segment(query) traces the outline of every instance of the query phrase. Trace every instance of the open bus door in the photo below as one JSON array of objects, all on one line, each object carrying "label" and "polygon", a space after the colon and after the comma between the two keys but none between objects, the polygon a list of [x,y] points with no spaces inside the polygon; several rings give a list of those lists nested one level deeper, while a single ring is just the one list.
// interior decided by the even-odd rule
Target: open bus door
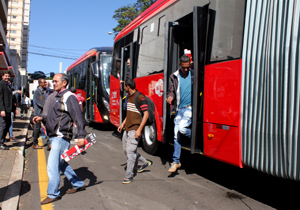
[{"label": "open bus door", "polygon": [[94,112],[95,94],[95,79],[92,72],[92,65],[88,65],[91,67],[87,68],[86,77],[86,99],[85,114],[85,118],[88,123],[94,120]]},{"label": "open bus door", "polygon": [[[135,57],[136,53],[135,54],[136,48],[136,42],[133,42],[126,46],[121,49],[121,66],[120,77],[122,81],[126,81],[124,80],[129,79],[135,78],[135,75],[134,70],[136,65],[136,61],[137,61]],[[125,83],[121,84],[120,93],[120,125],[121,125],[126,116],[126,108],[125,104],[126,94],[127,94],[124,89],[124,84]],[[129,68],[127,64],[127,63],[129,59],[130,65],[130,67]]]},{"label": "open bus door", "polygon": [[[205,5],[204,7],[195,7],[193,12],[173,22],[166,22],[165,33],[165,53],[164,76],[164,88],[165,98],[167,98],[166,92],[167,93],[169,80],[169,76],[179,68],[179,59],[184,53],[186,49],[192,52],[192,57],[194,64],[194,86],[192,87],[193,107],[193,116],[191,128],[192,130],[192,136],[190,140],[186,139],[181,142],[182,147],[191,151],[191,153],[203,153],[203,110],[204,70],[206,62],[206,53],[211,53],[206,50],[207,42],[211,42],[211,38],[208,38],[208,30],[213,30],[214,19],[210,24],[209,19],[210,15],[214,16],[214,11],[209,10],[209,5]],[[171,113],[172,108],[165,99],[163,106],[164,124],[163,123],[164,133],[164,143],[173,142],[169,139],[173,139],[174,129],[174,117],[176,113]]]},{"label": "open bus door", "polygon": [[203,95],[204,91],[204,76],[206,59],[207,39],[208,30],[209,22],[209,3],[203,7],[194,7],[193,12],[193,37],[194,49],[193,53],[194,61],[194,73],[193,96],[193,111],[192,126],[191,149],[191,153],[204,153],[203,134],[203,109],[204,99]]}]

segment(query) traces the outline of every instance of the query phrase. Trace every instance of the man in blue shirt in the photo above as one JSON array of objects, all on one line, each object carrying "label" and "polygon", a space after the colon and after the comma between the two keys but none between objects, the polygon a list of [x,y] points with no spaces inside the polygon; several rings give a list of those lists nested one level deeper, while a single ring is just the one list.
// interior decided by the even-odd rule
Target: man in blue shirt
[{"label": "man in blue shirt", "polygon": [[192,98],[193,76],[193,70],[190,69],[190,59],[187,55],[183,55],[180,59],[180,64],[179,62],[180,69],[171,74],[169,78],[169,86],[167,96],[167,102],[171,105],[173,102],[173,110],[171,110],[171,113],[177,113],[173,123],[175,124],[174,131],[174,146],[173,161],[169,170],[170,173],[176,172],[177,169],[181,167],[180,159],[181,151],[181,142],[182,134],[190,138],[191,136],[191,130],[189,127],[192,121]]}]

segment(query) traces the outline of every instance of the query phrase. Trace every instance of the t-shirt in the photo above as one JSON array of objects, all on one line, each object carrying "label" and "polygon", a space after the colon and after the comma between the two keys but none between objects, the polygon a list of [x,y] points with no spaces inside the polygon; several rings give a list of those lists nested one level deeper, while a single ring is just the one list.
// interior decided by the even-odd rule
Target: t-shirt
[{"label": "t-shirt", "polygon": [[[133,130],[137,130],[139,127],[141,122],[140,113],[138,109],[136,108],[135,103],[135,98],[138,92],[137,90],[133,95],[129,95],[128,93],[127,110],[126,121],[125,126],[125,130],[128,131]],[[143,94],[141,94],[138,96],[138,100],[140,107],[141,111],[147,111],[148,109],[148,105],[146,100]]]},{"label": "t-shirt", "polygon": [[191,105],[191,74],[189,70],[189,73],[187,77],[185,78],[180,75],[182,74],[179,74],[180,84],[180,99],[179,106],[178,108],[180,109],[188,105]]}]

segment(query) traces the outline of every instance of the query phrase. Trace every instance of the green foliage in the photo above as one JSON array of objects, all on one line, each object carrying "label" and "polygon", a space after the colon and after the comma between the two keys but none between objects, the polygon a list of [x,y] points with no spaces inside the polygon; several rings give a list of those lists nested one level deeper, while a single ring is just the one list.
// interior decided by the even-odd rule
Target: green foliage
[{"label": "green foliage", "polygon": [[118,33],[124,28],[132,21],[149,7],[154,3],[157,1],[155,0],[137,0],[137,3],[133,4],[134,5],[128,4],[130,5],[123,6],[116,10],[115,9],[115,14],[113,17],[116,21],[117,19],[118,24],[113,30],[114,33]]},{"label": "green foliage", "polygon": [[46,77],[45,80],[53,80],[53,77]]}]

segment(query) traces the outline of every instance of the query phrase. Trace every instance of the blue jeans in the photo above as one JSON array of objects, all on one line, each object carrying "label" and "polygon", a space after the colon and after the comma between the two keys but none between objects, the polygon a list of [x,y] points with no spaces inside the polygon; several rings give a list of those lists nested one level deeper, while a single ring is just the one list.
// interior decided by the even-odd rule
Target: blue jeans
[{"label": "blue jeans", "polygon": [[175,162],[178,164],[180,159],[181,153],[181,135],[184,135],[190,138],[191,136],[191,129],[188,127],[191,125],[192,119],[192,107],[190,106],[178,110],[178,112],[174,120],[175,127],[174,128],[174,147],[173,158],[173,162]]},{"label": "blue jeans", "polygon": [[70,145],[70,142],[60,137],[52,137],[54,138],[50,138],[51,144],[51,148],[50,153],[48,159],[47,171],[49,180],[47,192],[49,198],[56,198],[60,196],[59,186],[60,184],[60,171],[62,171],[70,182],[71,182],[73,188],[77,189],[78,188],[83,186],[84,182],[79,179],[74,171],[68,163],[61,159],[61,156],[66,149],[67,151]]},{"label": "blue jeans", "polygon": [[44,130],[41,126],[41,136],[42,138],[46,138],[45,135]]},{"label": "blue jeans", "polygon": [[13,122],[14,114],[15,113],[11,112],[11,125],[9,129],[9,135],[11,139],[13,136]]}]

